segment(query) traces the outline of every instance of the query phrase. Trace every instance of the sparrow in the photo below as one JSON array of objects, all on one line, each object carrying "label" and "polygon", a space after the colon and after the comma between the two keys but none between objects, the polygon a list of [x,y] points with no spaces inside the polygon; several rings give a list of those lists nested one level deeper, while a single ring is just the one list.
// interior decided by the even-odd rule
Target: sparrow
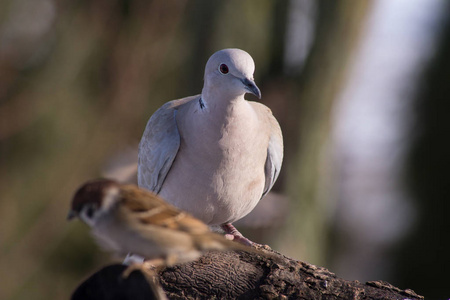
[{"label": "sparrow", "polygon": [[208,250],[241,250],[255,252],[255,249],[228,240],[221,235],[210,231],[208,226],[199,220],[169,204],[153,193],[132,184],[125,185],[109,179],[96,179],[83,184],[76,192],[73,198],[68,216],[69,220],[78,217],[91,228],[92,233],[102,247],[122,256],[132,253],[143,257],[155,266],[170,266],[195,260]]},{"label": "sparrow", "polygon": [[138,156],[138,185],[156,193],[175,206],[188,212],[212,227],[218,226],[224,230],[228,239],[233,239],[252,246],[253,242],[243,236],[232,224],[250,213],[258,203],[272,188],[279,174],[283,158],[283,140],[280,126],[269,108],[259,102],[247,101],[244,96],[249,93],[261,98],[261,93],[253,78],[255,67],[252,57],[245,51],[238,49],[224,49],[213,54],[205,65],[204,84],[201,94],[167,102],[150,117],[140,142]]}]

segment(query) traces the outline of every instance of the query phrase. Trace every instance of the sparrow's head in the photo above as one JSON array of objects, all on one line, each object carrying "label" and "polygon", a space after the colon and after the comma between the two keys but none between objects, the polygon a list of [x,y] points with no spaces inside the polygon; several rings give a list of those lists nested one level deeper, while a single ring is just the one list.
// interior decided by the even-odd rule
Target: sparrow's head
[{"label": "sparrow's head", "polygon": [[119,200],[120,185],[115,181],[107,179],[96,179],[98,180],[93,180],[86,183],[79,188],[75,194],[72,201],[71,208],[67,217],[68,220],[78,217],[90,226],[94,225],[99,217],[111,209]]}]

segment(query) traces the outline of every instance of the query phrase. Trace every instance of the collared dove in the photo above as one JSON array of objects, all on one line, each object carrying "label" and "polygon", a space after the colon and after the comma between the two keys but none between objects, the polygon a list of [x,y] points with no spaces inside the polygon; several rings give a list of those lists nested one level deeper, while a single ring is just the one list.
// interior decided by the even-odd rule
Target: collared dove
[{"label": "collared dove", "polygon": [[280,126],[268,107],[258,102],[244,100],[245,93],[251,93],[260,98],[261,94],[253,79],[255,66],[252,57],[246,52],[239,49],[225,49],[212,54],[205,67],[204,84],[201,94],[167,102],[153,114],[148,122],[139,146],[138,161],[138,185],[158,194],[171,204],[189,212],[209,225],[219,225],[225,231],[227,239],[234,239],[245,244],[252,244],[231,223],[247,215],[271,189],[279,174],[283,157],[283,142]]}]

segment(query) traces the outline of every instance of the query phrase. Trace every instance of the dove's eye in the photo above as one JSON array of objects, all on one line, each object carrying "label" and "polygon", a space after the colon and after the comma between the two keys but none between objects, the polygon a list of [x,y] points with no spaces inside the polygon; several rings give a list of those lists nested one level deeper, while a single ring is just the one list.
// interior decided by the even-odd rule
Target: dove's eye
[{"label": "dove's eye", "polygon": [[227,74],[229,71],[228,66],[225,64],[221,64],[219,67],[219,71],[223,74]]}]

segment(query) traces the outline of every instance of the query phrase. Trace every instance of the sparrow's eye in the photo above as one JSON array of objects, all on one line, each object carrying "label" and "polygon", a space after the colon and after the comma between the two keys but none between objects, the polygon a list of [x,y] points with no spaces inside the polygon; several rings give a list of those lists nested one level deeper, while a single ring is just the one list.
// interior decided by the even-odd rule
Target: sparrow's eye
[{"label": "sparrow's eye", "polygon": [[229,71],[228,66],[225,64],[221,64],[219,67],[219,71],[223,74],[227,74]]},{"label": "sparrow's eye", "polygon": [[92,218],[95,212],[95,208],[91,205],[87,207],[86,211],[86,215],[88,218]]}]

